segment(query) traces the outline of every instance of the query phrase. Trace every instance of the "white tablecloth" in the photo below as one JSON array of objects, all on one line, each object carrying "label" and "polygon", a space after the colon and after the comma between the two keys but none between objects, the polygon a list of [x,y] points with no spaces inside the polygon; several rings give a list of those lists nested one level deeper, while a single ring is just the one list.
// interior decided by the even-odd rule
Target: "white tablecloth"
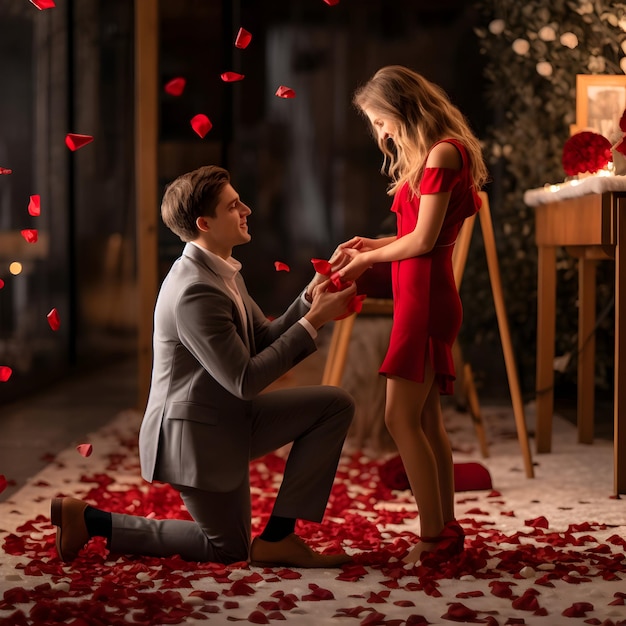
[{"label": "white tablecloth", "polygon": [[586,178],[561,183],[552,185],[547,185],[541,188],[527,190],[524,194],[524,201],[527,206],[535,206],[558,200],[563,200],[590,194],[597,194],[609,191],[626,191],[626,175],[616,175],[614,176],[590,176]]}]

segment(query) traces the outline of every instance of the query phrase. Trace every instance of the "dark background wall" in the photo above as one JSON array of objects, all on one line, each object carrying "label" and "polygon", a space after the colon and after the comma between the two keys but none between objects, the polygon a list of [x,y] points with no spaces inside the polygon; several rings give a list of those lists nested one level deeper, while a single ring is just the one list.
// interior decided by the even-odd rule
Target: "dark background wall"
[{"label": "dark background wall", "polygon": [[[174,76],[185,76],[188,86],[178,99],[159,90],[159,198],[165,184],[181,173],[210,162],[230,168],[235,186],[253,211],[250,221],[253,243],[236,250],[250,288],[268,315],[278,314],[312,275],[310,258],[329,256],[337,243],[355,234],[372,236],[393,230],[385,180],[380,174],[381,157],[364,122],[350,104],[354,89],[384,64],[407,64],[442,86],[481,134],[491,118],[484,101],[481,59],[473,29],[478,17],[463,1],[375,0],[343,1],[331,8],[321,0],[219,0],[160,0],[159,80],[161,87]],[[57,8],[39,12],[31,3],[14,0],[0,4],[0,166],[13,168],[13,175],[0,177],[0,236],[17,244],[0,249],[0,276],[6,283],[0,294],[0,363],[14,368],[11,384],[0,385],[0,404],[28,393],[63,376],[135,355],[136,314],[133,101],[133,3],[126,0],[57,0]],[[183,245],[162,226],[159,235],[159,273],[162,278]],[[72,154],[63,143],[67,131],[93,135],[95,142]],[[209,115],[214,128],[201,140],[188,122],[197,112]],[[29,194],[42,195],[42,215],[35,219],[26,213]],[[232,45],[241,25],[253,34],[251,45],[243,51]],[[41,241],[31,246],[20,239],[20,229],[38,227]],[[52,332],[45,316],[55,306],[62,320],[60,331]],[[296,99],[281,99],[273,95],[280,84],[295,89]],[[219,77],[226,70],[246,75],[240,83],[223,83]],[[11,260],[22,260],[25,270],[17,277],[7,271]],[[275,273],[274,260],[288,263],[291,273]]]}]

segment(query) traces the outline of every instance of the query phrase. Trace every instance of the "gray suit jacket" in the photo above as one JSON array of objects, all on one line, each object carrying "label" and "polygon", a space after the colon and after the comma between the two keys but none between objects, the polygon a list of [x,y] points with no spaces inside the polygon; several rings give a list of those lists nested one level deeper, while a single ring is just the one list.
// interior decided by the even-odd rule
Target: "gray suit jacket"
[{"label": "gray suit jacket", "polygon": [[316,349],[315,342],[305,328],[296,322],[306,311],[306,305],[298,297],[281,317],[270,322],[249,295],[240,275],[237,283],[247,313],[248,333],[244,332],[239,310],[220,277],[212,267],[210,258],[192,244],[187,244],[162,284],[155,308],[153,347],[153,368],[150,392],[139,436],[139,449],[143,479],[151,482],[155,480],[219,492],[230,491],[238,487],[247,475],[250,455],[251,422],[249,408],[251,400],[267,386]]}]

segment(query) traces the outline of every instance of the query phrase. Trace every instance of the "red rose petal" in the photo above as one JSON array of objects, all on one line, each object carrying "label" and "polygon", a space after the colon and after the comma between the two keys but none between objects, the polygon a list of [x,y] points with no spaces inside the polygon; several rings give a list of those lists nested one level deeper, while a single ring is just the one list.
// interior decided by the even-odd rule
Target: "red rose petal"
[{"label": "red rose petal", "polygon": [[586,602],[575,602],[572,606],[566,609],[562,613],[562,615],[568,617],[587,617],[586,613],[594,610],[593,604]]},{"label": "red rose petal", "polygon": [[326,589],[320,587],[314,583],[310,583],[309,587],[312,591],[312,593],[306,596],[302,596],[302,600],[310,601],[329,600],[335,599],[332,592]]},{"label": "red rose petal", "polygon": [[251,587],[248,584],[241,580],[236,580],[232,585],[230,589],[223,592],[224,595],[229,596],[246,596],[255,594],[255,589]]},{"label": "red rose petal", "polygon": [[456,593],[456,597],[460,599],[466,599],[476,597],[480,597],[484,596],[484,592],[477,590],[473,591],[471,591]]},{"label": "red rose petal", "polygon": [[277,576],[283,579],[300,579],[302,575],[298,572],[288,569],[282,569],[275,572]]},{"label": "red rose petal", "polygon": [[54,308],[48,313],[47,318],[50,328],[54,331],[59,330],[60,326],[60,321],[57,309]]},{"label": "red rose petal", "polygon": [[31,195],[28,207],[28,213],[32,216],[39,216],[41,212],[40,195]]},{"label": "red rose petal", "polygon": [[[0,474],[0,493],[2,493],[6,488],[8,484],[8,482],[6,478],[3,474]],[[6,596],[5,599],[6,601]]]},{"label": "red rose petal", "polygon": [[172,96],[177,97],[181,96],[185,88],[186,84],[186,79],[183,77],[176,77],[167,82],[164,87],[164,91],[168,94]]},{"label": "red rose petal", "polygon": [[225,72],[220,75],[223,82],[235,82],[243,80],[245,77],[244,75],[239,73],[233,72]]},{"label": "red rose petal", "polygon": [[341,1],[339,0],[323,0],[327,5],[331,6],[335,6]]},{"label": "red rose petal", "polygon": [[275,261],[274,264],[276,271],[281,271],[290,272],[290,267],[286,264],[284,263],[279,261]]},{"label": "red rose petal", "polygon": [[461,603],[451,603],[446,613],[441,616],[443,619],[447,619],[453,621],[466,622],[474,620],[477,618],[477,612],[467,607]]},{"label": "red rose petal", "polygon": [[92,453],[93,449],[92,444],[79,444],[76,448],[79,453],[84,457],[89,457]]},{"label": "red rose petal", "polygon": [[4,280],[0,278],[0,289],[2,289],[5,285],[5,284]]},{"label": "red rose petal", "polygon": [[360,623],[360,626],[380,626],[381,624],[385,624],[389,623],[385,621],[385,615],[376,611],[374,611],[368,614]]},{"label": "red rose petal", "polygon": [[330,264],[327,260],[314,258],[311,261],[313,265],[316,272],[323,275],[327,276],[331,274],[332,269]]},{"label": "red rose petal", "polygon": [[344,289],[348,284],[347,282],[343,281],[339,273],[340,272],[335,272],[330,275],[330,279],[331,283],[335,286],[336,289],[340,291]]},{"label": "red rose petal", "polygon": [[66,134],[65,142],[66,146],[72,151],[75,151],[81,148],[90,143],[94,140],[94,137],[89,135],[70,133]]},{"label": "red rose petal", "polygon": [[10,367],[6,366],[0,366],[0,382],[7,382],[10,378],[12,374],[12,370]]},{"label": "red rose petal", "polygon": [[531,611],[535,611],[539,609],[539,605],[538,601],[536,597],[539,593],[538,591],[532,588],[530,588],[525,591],[523,595],[513,600],[512,605],[513,608],[522,610]]},{"label": "red rose petal", "polygon": [[212,127],[212,123],[206,115],[202,114],[196,114],[191,120],[191,125],[194,131],[203,139],[209,131],[210,131]]},{"label": "red rose petal", "polygon": [[243,49],[247,48],[251,41],[252,37],[251,33],[244,28],[240,28],[237,34],[234,45],[238,48]]},{"label": "red rose petal", "polygon": [[545,528],[545,529],[549,528],[549,522],[543,515],[534,519],[525,520],[524,525],[536,528]]},{"label": "red rose petal", "polygon": [[288,87],[282,85],[277,88],[275,95],[281,98],[288,99],[295,98],[296,95],[294,90]]},{"label": "red rose petal", "polygon": [[40,10],[44,10],[48,9],[53,8],[56,6],[54,0],[30,0],[30,2]]},{"label": "red rose petal", "polygon": [[7,168],[1,167],[0,168],[0,175],[8,175],[12,174],[12,170]]},{"label": "red rose petal", "polygon": [[38,233],[37,229],[24,229],[20,231],[22,236],[28,243],[36,243],[38,240]]},{"label": "red rose petal", "polygon": [[269,624],[270,622],[267,616],[263,612],[256,610],[251,613],[248,617],[248,621],[252,623],[259,624]]}]

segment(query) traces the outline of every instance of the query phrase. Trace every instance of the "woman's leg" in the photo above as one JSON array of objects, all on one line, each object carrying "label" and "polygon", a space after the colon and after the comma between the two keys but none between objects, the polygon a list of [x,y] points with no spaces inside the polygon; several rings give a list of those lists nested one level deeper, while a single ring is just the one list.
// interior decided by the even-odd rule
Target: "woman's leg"
[{"label": "woman's leg", "polygon": [[[387,382],[387,398],[385,416],[385,422],[397,446],[405,467],[410,485],[418,507],[420,522],[420,534],[425,537],[435,537],[440,535],[443,530],[445,521],[442,506],[441,492],[438,477],[438,462],[422,424],[423,412],[434,384],[434,374],[431,367],[427,367],[424,383],[418,383],[404,379],[391,377]],[[436,545],[420,541],[404,559],[407,563],[419,561],[422,552],[432,550]]]},{"label": "woman's leg", "polygon": [[452,450],[447,432],[444,424],[438,385],[434,383],[426,400],[422,415],[422,427],[435,457],[437,465],[437,472],[444,524],[455,519],[454,506],[454,470]]}]

